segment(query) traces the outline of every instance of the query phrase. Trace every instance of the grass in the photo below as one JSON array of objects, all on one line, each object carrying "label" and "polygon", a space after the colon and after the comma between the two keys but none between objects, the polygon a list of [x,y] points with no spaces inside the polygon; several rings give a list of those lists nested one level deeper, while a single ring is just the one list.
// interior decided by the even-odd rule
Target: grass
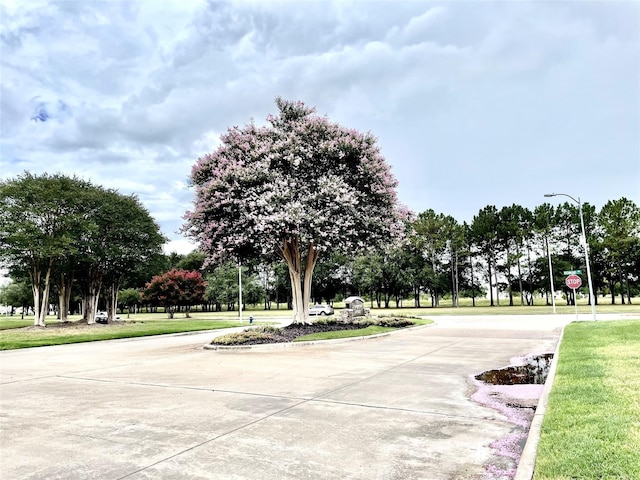
[{"label": "grass", "polygon": [[90,326],[80,324],[58,328],[55,323],[49,323],[49,328],[29,330],[24,329],[0,330],[0,350],[4,350],[75,343],[147,336],[194,331],[212,330],[240,326],[238,322],[219,320],[187,319],[168,320],[157,318],[152,320],[123,321],[109,325],[98,325]]},{"label": "grass", "polygon": [[22,319],[19,317],[12,317],[4,316],[0,318],[0,330],[3,330],[16,328],[27,327],[33,325],[33,319],[27,319],[29,318]]},{"label": "grass", "polygon": [[295,342],[309,341],[326,340],[346,338],[374,335],[391,331],[396,330],[396,328],[372,325],[365,328],[352,330],[331,331],[312,334],[301,336],[293,340]]},{"label": "grass", "polygon": [[575,323],[567,326],[560,350],[558,367],[543,424],[538,449],[534,480],[589,479],[640,479],[640,360],[640,320],[623,321],[591,323],[587,322]]}]

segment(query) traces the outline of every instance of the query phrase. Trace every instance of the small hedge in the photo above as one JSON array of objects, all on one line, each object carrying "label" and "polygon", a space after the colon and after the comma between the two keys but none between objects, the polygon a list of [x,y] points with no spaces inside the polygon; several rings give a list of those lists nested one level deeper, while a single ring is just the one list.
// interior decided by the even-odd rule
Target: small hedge
[{"label": "small hedge", "polygon": [[211,344],[228,346],[276,343],[293,341],[296,337],[313,333],[340,330],[348,330],[361,329],[371,326],[378,326],[392,328],[405,328],[416,324],[408,317],[389,316],[376,318],[368,317],[345,323],[341,321],[336,317],[318,319],[310,325],[294,324],[281,328],[270,326],[251,327],[239,332],[216,337],[212,340]]},{"label": "small hedge", "polygon": [[248,328],[240,332],[227,334],[214,338],[211,343],[217,345],[238,345],[249,344],[274,343],[278,341],[278,337],[282,335],[282,331],[280,328],[269,326],[262,326],[254,328]]}]

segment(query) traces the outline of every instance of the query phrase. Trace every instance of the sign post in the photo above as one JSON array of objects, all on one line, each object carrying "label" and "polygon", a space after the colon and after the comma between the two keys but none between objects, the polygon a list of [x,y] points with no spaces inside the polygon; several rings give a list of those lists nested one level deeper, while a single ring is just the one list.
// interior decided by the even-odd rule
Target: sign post
[{"label": "sign post", "polygon": [[565,280],[566,286],[573,290],[574,304],[576,317],[576,321],[578,321],[578,317],[577,300],[576,290],[581,287],[582,283],[581,278],[574,273],[578,272],[581,273],[581,271],[577,270],[579,271],[574,271],[564,272],[565,274],[569,274]]}]

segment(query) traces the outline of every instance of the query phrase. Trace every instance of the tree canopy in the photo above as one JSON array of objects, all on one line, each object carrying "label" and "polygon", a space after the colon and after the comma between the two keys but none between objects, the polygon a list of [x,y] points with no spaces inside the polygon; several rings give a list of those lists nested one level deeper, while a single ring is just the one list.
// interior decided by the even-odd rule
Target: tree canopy
[{"label": "tree canopy", "polygon": [[112,297],[117,300],[117,291],[124,275],[133,270],[138,262],[142,262],[159,252],[164,241],[157,224],[135,196],[128,196],[94,185],[88,181],[59,174],[34,175],[26,172],[16,178],[0,182],[0,261],[10,269],[28,272],[33,291],[35,315],[34,324],[43,327],[49,307],[49,293],[53,283],[58,289],[61,318],[65,318],[72,283],[78,279],[82,280],[86,319],[89,323],[93,322],[97,307],[97,300],[102,283],[105,278],[114,291]]},{"label": "tree canopy", "polygon": [[389,242],[400,230],[400,215],[396,194],[397,181],[379,150],[375,137],[333,123],[302,103],[277,98],[279,114],[267,118],[268,125],[260,127],[251,122],[243,127],[232,127],[221,138],[222,144],[217,150],[200,158],[192,169],[191,180],[195,188],[195,209],[186,214],[185,232],[197,240],[209,263],[229,259],[239,262],[254,258],[271,258],[278,252],[288,264],[293,293],[294,321],[302,322],[307,320],[312,274],[319,256],[333,251],[353,254],[374,245]]}]

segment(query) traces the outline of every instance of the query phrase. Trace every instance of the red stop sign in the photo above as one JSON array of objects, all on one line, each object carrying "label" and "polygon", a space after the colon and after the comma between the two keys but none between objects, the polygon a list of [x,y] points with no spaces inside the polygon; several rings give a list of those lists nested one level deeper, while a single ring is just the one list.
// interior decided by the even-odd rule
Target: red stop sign
[{"label": "red stop sign", "polygon": [[579,276],[575,275],[569,275],[565,280],[565,284],[570,288],[575,290],[576,289],[580,288],[582,284],[581,278]]}]

